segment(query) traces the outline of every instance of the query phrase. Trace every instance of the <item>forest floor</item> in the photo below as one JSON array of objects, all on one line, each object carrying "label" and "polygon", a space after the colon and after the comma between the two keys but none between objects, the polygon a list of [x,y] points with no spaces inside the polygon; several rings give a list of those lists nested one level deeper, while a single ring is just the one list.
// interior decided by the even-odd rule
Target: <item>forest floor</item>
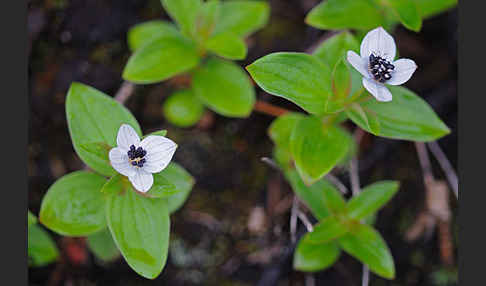
[{"label": "forest floor", "polygon": [[[196,184],[185,206],[172,216],[170,252],[167,266],[155,281],[141,278],[121,259],[105,265],[86,252],[83,239],[63,239],[51,232],[64,256],[59,262],[40,268],[29,268],[29,285],[305,285],[306,274],[292,270],[292,255],[294,247],[290,241],[289,220],[292,191],[279,173],[261,161],[261,157],[272,157],[272,143],[266,132],[273,117],[253,112],[247,119],[230,119],[208,112],[196,127],[183,129],[173,127],[163,118],[161,105],[167,95],[180,84],[177,80],[164,83],[137,87],[135,93],[126,103],[141,125],[145,133],[158,129],[167,129],[169,137],[179,144],[174,160],[186,168],[196,178]],[[126,32],[134,24],[152,19],[168,19],[158,0],[141,1],[137,0],[30,0],[28,15],[29,55],[29,209],[38,215],[41,199],[50,186],[58,177],[84,167],[72,148],[65,115],[65,96],[71,82],[78,81],[88,84],[110,95],[114,95],[122,83],[121,72],[130,54],[126,42]],[[362,186],[378,180],[391,179],[401,181],[400,191],[379,214],[375,225],[387,242],[395,259],[397,276],[393,282],[371,275],[371,285],[456,285],[458,230],[455,220],[457,216],[457,202],[452,193],[448,199],[452,214],[449,223],[433,223],[422,231],[419,218],[426,208],[426,194],[422,174],[414,143],[378,138],[366,134],[361,142],[359,167]],[[457,10],[426,20],[419,35],[399,27],[395,34],[401,56],[415,59],[419,68],[407,86],[425,99],[453,131],[438,142],[457,169]],[[266,27],[248,39],[250,47],[247,59],[239,63],[244,66],[269,53],[279,51],[305,51],[327,33],[304,24],[305,15],[318,1],[281,1],[271,0],[271,21]],[[314,275],[316,285],[361,285],[361,265],[351,257],[344,254],[332,268]],[[258,99],[296,111],[296,106],[258,90]],[[437,162],[432,158],[433,172],[437,179],[443,180],[444,176]],[[350,179],[344,169],[335,173],[346,185]],[[80,246],[78,256],[69,253],[70,245]],[[298,234],[304,233],[304,227],[300,224]],[[414,223],[416,233],[409,232]],[[406,239],[415,234],[416,240]]]}]

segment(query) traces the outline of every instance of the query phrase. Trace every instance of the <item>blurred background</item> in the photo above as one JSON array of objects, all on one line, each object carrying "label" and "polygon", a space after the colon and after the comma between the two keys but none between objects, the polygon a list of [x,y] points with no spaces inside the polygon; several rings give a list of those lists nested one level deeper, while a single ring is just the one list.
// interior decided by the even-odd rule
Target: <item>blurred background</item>
[{"label": "blurred background", "polygon": [[[256,112],[246,119],[225,118],[208,111],[195,127],[183,129],[170,126],[162,115],[162,104],[166,96],[184,82],[176,79],[157,84],[138,86],[126,105],[140,123],[144,133],[167,128],[169,137],[180,144],[174,158],[196,178],[196,184],[187,202],[171,219],[171,238],[168,262],[161,275],[153,281],[140,277],[120,258],[108,263],[100,262],[87,248],[83,238],[64,238],[49,231],[60,251],[59,261],[42,267],[29,267],[29,285],[306,285],[307,274],[292,270],[292,256],[295,245],[290,242],[289,221],[292,191],[277,171],[261,161],[261,157],[271,157],[272,143],[267,134],[267,128],[274,118]],[[43,195],[55,180],[65,174],[83,168],[83,164],[74,152],[68,132],[64,106],[67,89],[74,80],[85,83],[113,96],[122,83],[121,74],[130,54],[125,35],[131,26],[152,19],[169,19],[158,0],[32,0],[28,5],[29,107],[30,111],[28,151],[29,209],[37,216]],[[372,275],[370,285],[457,285],[457,201],[449,191],[435,207],[452,214],[447,222],[430,219],[422,173],[414,144],[409,142],[379,138],[366,134],[361,142],[359,167],[362,185],[385,179],[400,180],[401,190],[379,213],[376,226],[387,242],[395,259],[397,278],[391,282]],[[456,170],[457,167],[457,8],[424,21],[421,33],[414,33],[399,26],[394,35],[401,56],[414,59],[419,67],[407,86],[425,99],[453,132],[438,142]],[[320,0],[272,0],[270,21],[266,27],[248,38],[249,48],[248,58],[238,63],[244,66],[269,53],[280,51],[305,51],[326,36],[327,31],[318,30],[305,24],[304,17]],[[361,285],[361,263],[343,253],[338,262],[330,269],[312,275],[316,285]],[[293,110],[299,109],[290,103],[264,93],[256,87],[258,99]],[[445,179],[436,161],[432,158],[432,169],[437,179]],[[343,170],[338,176],[347,183],[349,174]],[[306,232],[301,224],[298,230],[299,236]]]}]

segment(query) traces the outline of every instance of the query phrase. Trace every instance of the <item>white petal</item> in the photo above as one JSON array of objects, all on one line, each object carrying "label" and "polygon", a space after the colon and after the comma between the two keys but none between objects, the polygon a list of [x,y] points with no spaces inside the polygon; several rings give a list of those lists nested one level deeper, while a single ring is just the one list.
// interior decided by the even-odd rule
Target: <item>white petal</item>
[{"label": "white petal", "polygon": [[369,79],[365,78],[364,77],[362,81],[364,86],[378,101],[386,102],[392,100],[392,95],[388,88],[382,84],[376,82],[376,81]]},{"label": "white petal", "polygon": [[127,152],[124,148],[119,147],[115,147],[110,150],[109,155],[110,162],[112,166],[116,171],[125,176],[129,176],[134,175],[135,171],[134,167],[129,164]]},{"label": "white petal", "polygon": [[392,63],[395,67],[394,71],[391,74],[392,78],[386,82],[387,84],[394,85],[400,85],[408,81],[411,77],[417,68],[416,64],[413,60],[409,59],[400,59]]},{"label": "white petal", "polygon": [[137,191],[145,193],[146,192],[150,189],[153,184],[153,175],[150,173],[145,172],[144,170],[140,169],[137,168],[134,175],[128,177],[133,186]]},{"label": "white petal", "polygon": [[136,146],[139,144],[140,140],[139,136],[136,132],[130,125],[126,124],[122,124],[118,132],[117,137],[117,145],[124,148],[128,150],[132,144]]},{"label": "white petal", "polygon": [[361,57],[368,59],[371,53],[375,53],[375,54],[385,58],[390,61],[394,60],[396,53],[396,45],[394,40],[392,36],[385,31],[382,27],[379,27],[367,33],[362,42],[360,47],[360,51]]},{"label": "white petal", "polygon": [[367,61],[362,58],[356,53],[353,51],[348,51],[347,54],[347,61],[358,71],[365,77],[369,78],[370,76],[368,71],[367,68],[368,61]]},{"label": "white petal", "polygon": [[144,158],[147,159],[142,168],[146,171],[152,173],[157,173],[161,171],[168,165],[172,158],[178,145],[171,140],[165,137],[161,136],[150,135],[143,139],[140,145],[147,153]]}]

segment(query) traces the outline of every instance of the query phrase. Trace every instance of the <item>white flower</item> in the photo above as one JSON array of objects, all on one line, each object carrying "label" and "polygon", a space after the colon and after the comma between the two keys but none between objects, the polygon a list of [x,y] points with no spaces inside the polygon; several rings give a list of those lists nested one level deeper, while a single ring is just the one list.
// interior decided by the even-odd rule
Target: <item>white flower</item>
[{"label": "white flower", "polygon": [[117,135],[117,147],[111,149],[109,153],[109,157],[111,164],[116,171],[125,176],[127,176],[135,189],[141,192],[147,192],[153,184],[153,177],[152,173],[157,173],[166,168],[172,158],[177,146],[173,141],[165,137],[161,136],[150,135],[141,141],[135,130],[130,125],[122,124]]},{"label": "white flower", "polygon": [[401,59],[394,61],[396,53],[396,46],[393,38],[381,26],[367,33],[362,42],[360,48],[360,55],[352,51],[347,51],[347,60],[353,67],[363,75],[362,81],[365,88],[379,101],[392,101],[392,94],[384,84],[395,85],[401,85],[410,79],[417,67],[414,61],[410,59]]}]

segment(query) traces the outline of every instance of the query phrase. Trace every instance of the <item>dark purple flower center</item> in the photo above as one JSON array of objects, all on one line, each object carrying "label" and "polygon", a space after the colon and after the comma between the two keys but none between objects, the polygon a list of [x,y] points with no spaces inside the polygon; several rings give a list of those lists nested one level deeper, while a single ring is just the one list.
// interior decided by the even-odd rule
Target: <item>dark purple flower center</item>
[{"label": "dark purple flower center", "polygon": [[129,161],[132,166],[143,167],[143,164],[147,161],[145,160],[147,159],[143,158],[146,154],[147,152],[141,147],[135,148],[135,146],[131,144],[130,148],[127,153],[129,160]]},{"label": "dark purple flower center", "polygon": [[392,79],[391,73],[395,68],[395,66],[385,59],[379,56],[373,55],[375,54],[371,54],[369,58],[369,70],[372,75],[376,81],[383,83],[388,80]]}]

